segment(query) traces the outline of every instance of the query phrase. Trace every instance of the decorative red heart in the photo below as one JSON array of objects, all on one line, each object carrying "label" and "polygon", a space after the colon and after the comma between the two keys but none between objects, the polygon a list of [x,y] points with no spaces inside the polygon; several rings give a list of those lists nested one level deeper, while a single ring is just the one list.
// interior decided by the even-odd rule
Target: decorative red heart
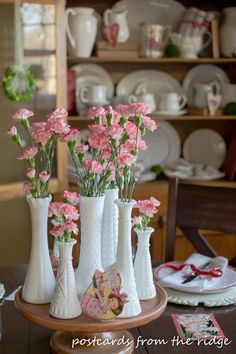
[{"label": "decorative red heart", "polygon": [[114,47],[116,45],[117,41],[117,39],[119,31],[119,25],[116,23],[110,26],[103,25],[102,30],[103,33],[110,44]]}]

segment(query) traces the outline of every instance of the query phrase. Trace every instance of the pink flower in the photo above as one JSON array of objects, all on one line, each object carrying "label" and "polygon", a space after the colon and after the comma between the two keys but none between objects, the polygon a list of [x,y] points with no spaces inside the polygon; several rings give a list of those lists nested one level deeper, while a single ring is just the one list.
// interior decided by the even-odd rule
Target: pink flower
[{"label": "pink flower", "polygon": [[109,180],[111,181],[115,181],[116,177],[116,169],[114,164],[112,164],[114,163],[110,164],[110,167],[111,175]]},{"label": "pink flower", "polygon": [[144,140],[140,139],[136,142],[136,139],[129,139],[125,142],[124,147],[128,149],[127,150],[131,151],[136,150],[146,150],[147,148],[146,142]]},{"label": "pink flower", "polygon": [[43,131],[37,130],[39,131],[32,132],[31,134],[33,141],[39,144],[42,144],[44,146],[46,145],[52,134],[51,131],[47,130],[41,130]]},{"label": "pink flower", "polygon": [[112,155],[112,151],[110,147],[109,147],[105,149],[104,149],[102,154],[103,158],[108,159],[106,160],[110,159],[111,155]]},{"label": "pink flower", "polygon": [[118,154],[117,161],[119,165],[119,167],[124,168],[122,167],[130,166],[136,161],[136,157],[138,156],[135,156],[129,153],[123,153],[119,155]]},{"label": "pink flower", "polygon": [[41,182],[46,183],[50,178],[50,174],[47,173],[47,171],[43,171],[39,173],[39,178]]},{"label": "pink flower", "polygon": [[120,115],[124,117],[128,117],[130,114],[130,105],[126,104],[119,104],[117,105],[116,105],[115,109]]},{"label": "pink flower", "polygon": [[33,179],[34,178],[36,174],[36,170],[33,168],[28,168],[26,172],[26,176],[30,179]]},{"label": "pink flower", "polygon": [[61,225],[64,231],[71,232],[72,232],[76,235],[78,235],[78,228],[77,224],[70,220],[67,220],[66,222]]},{"label": "pink flower", "polygon": [[56,237],[62,237],[64,234],[64,227],[63,229],[62,225],[59,225],[55,226],[51,229],[50,234]]},{"label": "pink flower", "polygon": [[100,117],[105,113],[105,109],[102,107],[91,107],[87,113],[87,118],[92,119],[94,119],[96,117]]},{"label": "pink flower", "polygon": [[67,221],[68,220],[78,220],[79,218],[79,214],[75,206],[67,203],[62,203],[61,208],[60,206],[60,211]]},{"label": "pink flower", "polygon": [[140,216],[134,216],[132,219],[132,226],[139,224],[142,222],[142,217]]},{"label": "pink flower", "polygon": [[49,209],[48,216],[51,217],[54,215],[57,216],[62,216],[61,205],[63,204],[59,202],[51,202],[49,206]]},{"label": "pink flower", "polygon": [[79,131],[76,129],[69,129],[71,130],[67,133],[62,133],[60,136],[60,141],[63,142],[75,141],[77,138],[79,134]]},{"label": "pink flower", "polygon": [[22,109],[17,110],[14,114],[12,118],[13,118],[14,121],[20,121],[28,118],[34,115],[34,112],[30,110],[24,108],[20,108]]},{"label": "pink flower", "polygon": [[78,153],[86,153],[84,152],[88,151],[89,147],[88,145],[81,144],[77,146],[76,145],[75,152]]},{"label": "pink flower", "polygon": [[92,172],[99,175],[102,174],[103,170],[103,168],[101,164],[95,160],[88,160],[84,163],[83,167],[84,169]]},{"label": "pink flower", "polygon": [[17,135],[17,128],[14,126],[12,126],[12,127],[8,129],[7,134],[13,137],[13,136]]},{"label": "pink flower", "polygon": [[24,181],[23,184],[23,189],[26,194],[29,194],[32,188],[32,183],[28,181]]},{"label": "pink flower", "polygon": [[108,130],[108,132],[107,132],[109,136],[113,139],[120,140],[123,134],[124,130],[118,123],[114,123]]},{"label": "pink flower", "polygon": [[42,122],[36,122],[31,124],[31,132],[40,131],[48,129],[48,123],[44,121],[40,121]]},{"label": "pink flower", "polygon": [[[156,207],[151,200],[140,200],[136,203],[135,207],[138,207],[141,214],[144,214],[149,217],[154,217],[152,216],[158,212],[158,210],[156,208]],[[156,200],[155,197],[154,199]]]},{"label": "pink flower", "polygon": [[23,149],[21,155],[16,159],[20,160],[33,158],[37,153],[38,151],[37,147],[28,147],[30,148]]},{"label": "pink flower", "polygon": [[151,197],[150,200],[153,205],[157,207],[159,207],[161,203],[159,203],[161,202],[156,199],[157,198]]},{"label": "pink flower", "polygon": [[67,201],[69,203],[73,205],[77,205],[79,202],[79,195],[75,192],[64,191],[63,197],[64,195],[64,197]]},{"label": "pink flower", "polygon": [[88,126],[90,130],[91,130],[95,133],[100,134],[104,132],[105,131],[105,127],[99,124],[91,124]]},{"label": "pink flower", "polygon": [[152,132],[157,129],[157,125],[156,121],[147,116],[146,116],[144,117],[143,118],[143,123],[146,128]]},{"label": "pink flower", "polygon": [[126,128],[125,128],[128,135],[130,139],[135,139],[138,132],[138,135],[140,138],[141,134],[140,129],[138,129],[136,125],[134,125],[136,124],[130,121],[128,121],[126,125]]},{"label": "pink flower", "polygon": [[66,109],[64,108],[57,108],[57,109],[50,113],[48,116],[49,120],[51,118],[63,118],[63,119],[67,117],[68,115],[68,113]]},{"label": "pink flower", "polygon": [[49,127],[52,132],[60,134],[64,134],[69,133],[70,129],[70,128],[66,121],[63,117],[50,117],[48,120]]},{"label": "pink flower", "polygon": [[99,150],[103,150],[108,147],[109,147],[110,143],[108,138],[103,134],[99,134],[93,133],[88,136],[88,142],[89,144],[92,148],[101,151]]},{"label": "pink flower", "polygon": [[140,115],[144,116],[150,113],[151,111],[151,110],[150,106],[144,103],[140,102],[134,102],[136,103],[131,103],[130,106],[130,110],[131,114],[136,115]]}]

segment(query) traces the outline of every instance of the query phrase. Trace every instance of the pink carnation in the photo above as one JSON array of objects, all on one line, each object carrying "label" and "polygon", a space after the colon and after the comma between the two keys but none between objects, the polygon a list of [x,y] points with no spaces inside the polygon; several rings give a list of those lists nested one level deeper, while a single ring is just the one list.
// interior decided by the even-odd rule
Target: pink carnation
[{"label": "pink carnation", "polygon": [[50,130],[44,129],[42,130],[37,130],[32,132],[31,134],[33,141],[44,146],[45,146],[50,138],[51,138],[52,134]]},{"label": "pink carnation", "polygon": [[105,131],[105,127],[99,124],[91,124],[88,126],[90,130],[91,130],[95,133],[100,134],[104,132]]},{"label": "pink carnation", "polygon": [[50,174],[47,173],[47,171],[43,171],[39,173],[39,178],[41,182],[46,183],[50,178]]},{"label": "pink carnation", "polygon": [[60,141],[63,142],[75,141],[77,138],[79,134],[79,133],[78,129],[69,129],[71,130],[67,133],[62,133],[60,136]]},{"label": "pink carnation", "polygon": [[51,229],[50,234],[56,237],[62,237],[64,234],[64,229],[62,225],[58,225],[56,226],[55,226]]},{"label": "pink carnation", "polygon": [[17,135],[17,128],[14,126],[12,126],[12,127],[8,129],[7,134],[13,137],[13,136]]},{"label": "pink carnation", "polygon": [[77,205],[79,202],[79,195],[75,192],[64,191],[64,196],[63,194],[64,198],[68,201],[67,202],[73,205]]},{"label": "pink carnation", "polygon": [[62,203],[58,202],[54,202],[50,203],[49,209],[48,216],[51,217],[55,215],[56,216],[62,216],[62,212],[61,207]]},{"label": "pink carnation", "polygon": [[28,118],[34,115],[34,112],[30,110],[23,108],[22,108],[18,110],[13,114],[13,117],[12,117],[14,121],[20,121]]},{"label": "pink carnation", "polygon": [[57,108],[57,109],[50,113],[48,116],[49,120],[51,118],[63,118],[63,119],[67,117],[68,115],[68,113],[66,109],[64,108]]},{"label": "pink carnation", "polygon": [[128,117],[130,114],[130,105],[126,104],[119,104],[117,105],[116,105],[115,109],[120,115],[124,117]]},{"label": "pink carnation", "polygon": [[92,148],[101,151],[99,150],[103,150],[108,147],[109,147],[110,143],[108,138],[103,134],[99,134],[93,133],[88,136],[88,142],[89,144]]},{"label": "pink carnation", "polygon": [[142,220],[141,216],[134,216],[132,219],[132,226],[139,224],[143,221]]},{"label": "pink carnation", "polygon": [[66,121],[63,117],[53,117],[53,116],[48,119],[48,121],[49,127],[51,131],[60,134],[64,134],[69,133],[70,129],[70,128]]},{"label": "pink carnation", "polygon": [[84,169],[92,172],[96,174],[102,174],[103,170],[103,168],[101,164],[95,160],[88,160],[84,163],[83,167]]},{"label": "pink carnation", "polygon": [[136,203],[135,207],[138,207],[141,214],[144,214],[149,217],[154,217],[152,216],[158,212],[159,211],[155,208],[157,207],[150,201],[152,200],[140,200]]},{"label": "pink carnation", "polygon": [[124,130],[118,123],[114,123],[108,130],[108,135],[113,139],[120,140],[123,134]]},{"label": "pink carnation", "polygon": [[140,115],[144,116],[150,113],[151,111],[151,109],[149,105],[141,102],[130,103],[130,111],[132,115]]},{"label": "pink carnation", "polygon": [[102,107],[91,107],[87,113],[87,118],[91,119],[95,119],[94,118],[99,116],[100,117],[105,113],[105,109]]},{"label": "pink carnation", "polygon": [[88,145],[81,144],[77,146],[76,145],[75,152],[78,153],[86,153],[84,152],[88,151],[89,147]]},{"label": "pink carnation", "polygon": [[62,203],[61,208],[60,206],[60,211],[67,221],[68,220],[78,220],[79,218],[79,214],[75,206],[67,203]]},{"label": "pink carnation", "polygon": [[23,149],[21,155],[16,159],[20,160],[33,158],[37,153],[38,151],[37,147],[28,147],[30,148]]},{"label": "pink carnation", "polygon": [[125,142],[124,147],[128,149],[129,151],[136,150],[146,150],[147,148],[146,142],[145,141],[141,139],[136,142],[136,140],[134,139],[129,139]]},{"label": "pink carnation", "polygon": [[29,194],[32,188],[32,183],[28,181],[24,181],[23,184],[23,189],[26,194]]},{"label": "pink carnation", "polygon": [[112,151],[110,147],[109,147],[105,149],[104,149],[102,154],[103,158],[108,159],[106,160],[110,159],[111,155],[112,155]]},{"label": "pink carnation", "polygon": [[26,172],[26,176],[30,179],[33,179],[34,178],[36,174],[36,170],[33,168],[28,168]]},{"label": "pink carnation", "polygon": [[151,197],[150,200],[153,205],[157,207],[159,207],[161,203],[159,203],[161,202],[156,199],[157,198]]},{"label": "pink carnation", "polygon": [[125,128],[128,135],[130,139],[135,139],[137,135],[138,132],[138,137],[142,136],[141,135],[140,129],[138,129],[136,125],[134,125],[136,124],[130,121],[128,121],[126,125],[126,128]]},{"label": "pink carnation", "polygon": [[135,156],[129,153],[123,153],[119,155],[118,154],[117,161],[119,165],[119,167],[124,168],[122,167],[130,166],[136,161],[136,157],[138,156]]},{"label": "pink carnation", "polygon": [[146,128],[152,132],[157,129],[157,125],[156,121],[147,116],[146,116],[144,117],[143,118],[143,123]]},{"label": "pink carnation", "polygon": [[61,224],[62,227],[64,231],[71,232],[75,234],[76,235],[78,235],[78,228],[77,224],[70,220],[67,220],[65,223]]},{"label": "pink carnation", "polygon": [[114,164],[112,164],[114,163],[110,164],[110,170],[111,172],[110,181],[115,181],[116,177],[116,169]]}]

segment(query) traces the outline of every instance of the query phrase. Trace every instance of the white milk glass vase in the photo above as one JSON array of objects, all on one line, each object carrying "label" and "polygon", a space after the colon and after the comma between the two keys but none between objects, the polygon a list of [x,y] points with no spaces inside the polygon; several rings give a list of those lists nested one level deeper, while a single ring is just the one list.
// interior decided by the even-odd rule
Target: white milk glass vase
[{"label": "white milk glass vase", "polygon": [[82,313],[78,297],[74,271],[72,263],[72,250],[77,241],[74,239],[69,240],[71,241],[65,242],[58,242],[59,254],[59,260],[58,271],[56,281],[56,285],[49,312],[51,316],[61,319],[69,319],[77,317]]},{"label": "white milk glass vase", "polygon": [[80,214],[81,236],[80,252],[79,263],[78,267],[75,273],[77,288],[80,300],[84,294],[91,283],[95,271],[98,270],[103,271],[102,263],[101,258],[101,235],[102,219],[104,204],[104,196],[100,197],[90,197],[80,196]]},{"label": "white milk glass vase", "polygon": [[131,217],[132,209],[136,202],[132,200],[128,202],[124,202],[120,200],[117,200],[116,203],[118,207],[119,213],[118,242],[116,264],[117,271],[120,275],[121,279],[121,292],[128,294],[128,302],[124,306],[123,310],[118,317],[123,318],[133,317],[139,315],[141,312],[141,308],[136,287],[132,257],[131,236]]},{"label": "white milk glass vase", "polygon": [[137,250],[134,263],[134,271],[138,295],[140,300],[148,300],[154,298],[156,295],[156,290],[153,279],[152,266],[151,262],[150,247],[150,237],[154,230],[153,228],[149,227],[144,231],[142,231],[135,228],[135,232],[137,233],[138,237],[138,243]]},{"label": "white milk glass vase", "polygon": [[108,189],[105,193],[105,197],[103,215],[102,223],[101,246],[102,264],[104,269],[116,262],[117,245],[118,239],[118,208],[115,202],[118,198],[118,189]]},{"label": "white milk glass vase", "polygon": [[32,234],[30,258],[26,277],[22,292],[22,296],[25,301],[35,304],[44,304],[50,302],[55,288],[55,279],[50,258],[48,244],[48,210],[52,197],[50,196],[46,198],[33,198],[30,195],[26,197],[30,210]]}]

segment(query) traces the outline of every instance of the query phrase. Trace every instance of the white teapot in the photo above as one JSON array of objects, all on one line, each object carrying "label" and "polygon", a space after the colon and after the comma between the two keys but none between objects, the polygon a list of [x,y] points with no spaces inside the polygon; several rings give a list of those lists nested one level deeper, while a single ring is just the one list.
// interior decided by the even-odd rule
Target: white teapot
[{"label": "white teapot", "polygon": [[119,25],[119,30],[117,40],[118,43],[122,43],[127,41],[129,37],[129,30],[126,17],[128,10],[125,10],[121,12],[116,12],[110,9],[106,9],[103,15],[104,24],[107,26],[110,26],[116,23],[117,24]]}]

